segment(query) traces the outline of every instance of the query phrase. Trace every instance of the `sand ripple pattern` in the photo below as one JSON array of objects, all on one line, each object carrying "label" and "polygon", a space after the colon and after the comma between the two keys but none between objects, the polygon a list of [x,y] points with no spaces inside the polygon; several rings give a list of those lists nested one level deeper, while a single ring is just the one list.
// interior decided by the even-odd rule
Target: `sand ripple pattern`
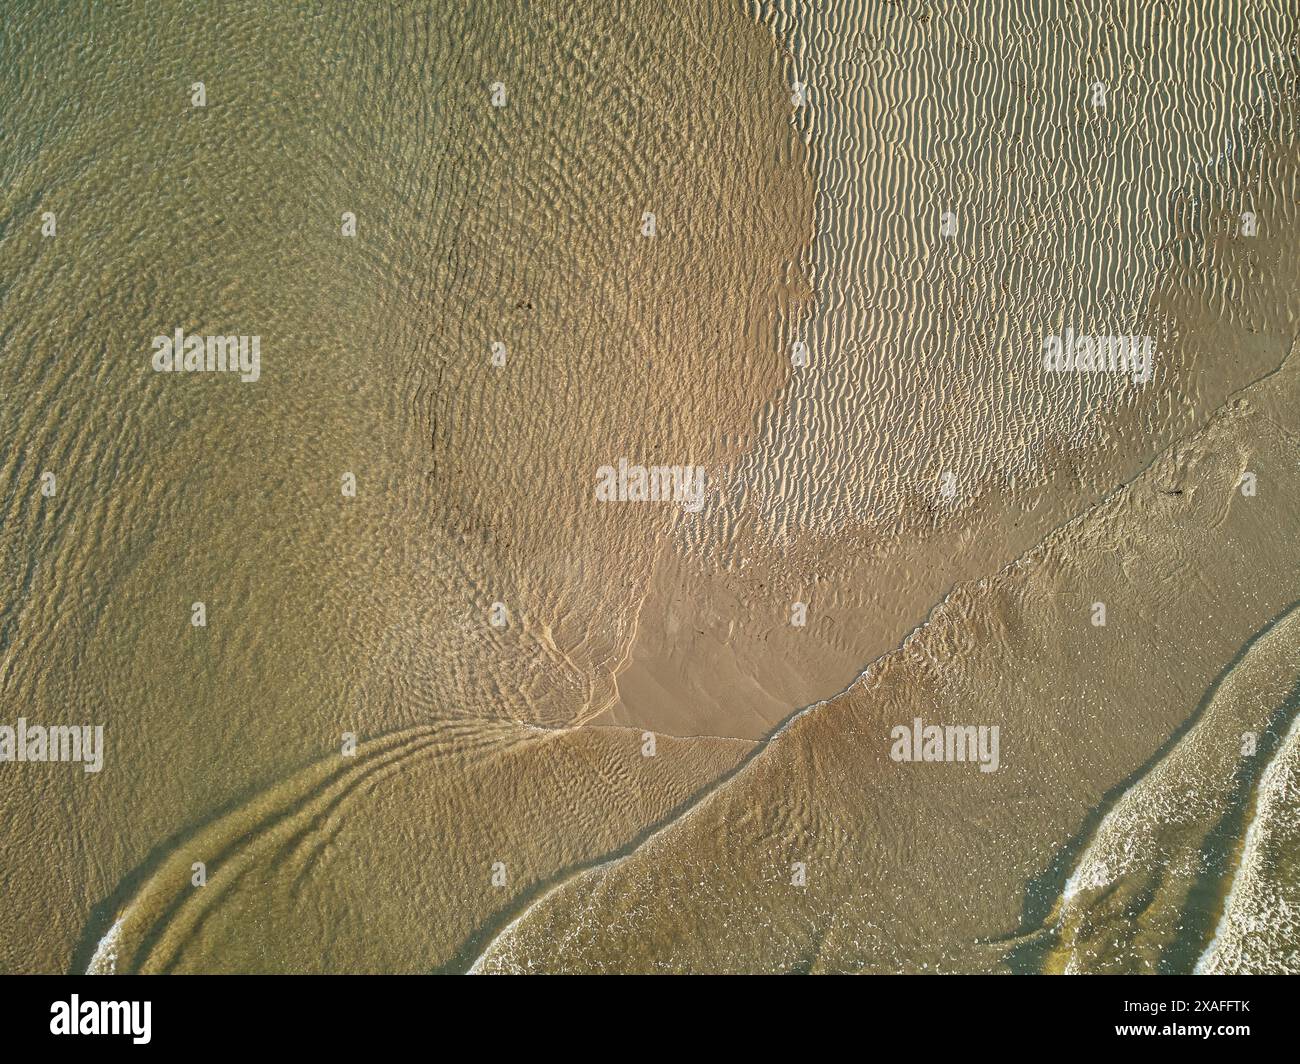
[{"label": "sand ripple pattern", "polygon": [[[1293,9],[1282,1],[1209,0],[1173,5],[984,0],[955,5],[775,2],[752,6],[788,42],[793,77],[808,85],[808,104],[794,119],[808,138],[818,179],[818,236],[811,255],[818,312],[798,331],[812,350],[811,369],[796,375],[782,403],[769,409],[759,446],[730,487],[739,508],[750,501],[773,529],[835,528],[856,520],[894,531],[916,520],[909,499],[931,495],[945,470],[957,478],[960,508],[985,491],[1027,487],[1042,477],[1047,459],[1062,448],[1092,448],[1114,456],[1214,390],[1213,376],[1189,371],[1172,324],[1150,301],[1170,271],[1169,253],[1191,227],[1253,208],[1253,193],[1270,178],[1259,145],[1270,136],[1288,134],[1286,55],[1296,28]],[[1151,333],[1163,352],[1156,381],[1144,389],[1108,375],[1045,377],[1040,368],[1042,337],[1068,328],[1078,333]],[[1229,318],[1269,296],[1224,275],[1207,295]],[[944,212],[956,216],[956,236],[939,235]],[[1104,109],[1092,106],[1095,82],[1107,92]]]}]

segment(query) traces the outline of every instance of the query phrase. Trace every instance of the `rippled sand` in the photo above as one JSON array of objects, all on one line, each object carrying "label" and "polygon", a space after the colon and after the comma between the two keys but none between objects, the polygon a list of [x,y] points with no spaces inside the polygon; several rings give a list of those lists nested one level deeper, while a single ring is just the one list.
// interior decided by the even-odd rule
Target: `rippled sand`
[{"label": "rippled sand", "polygon": [[[557,971],[1297,970],[1295,813],[1297,320],[1297,15],[1281,3],[961,5],[679,2],[558,8],[497,1],[287,9],[250,1],[160,15],[143,2],[95,12],[6,10],[0,213],[0,409],[6,429],[0,664],[7,716],[106,725],[106,766],[0,765],[0,968],[24,971]],[[1042,336],[1065,330],[1152,334],[1159,350],[1154,381],[1042,374]],[[150,337],[176,328],[262,335],[259,383],[151,373]],[[1001,768],[890,761],[890,728],[914,720],[1000,726]],[[598,503],[595,470],[619,460],[703,467],[704,508]],[[57,212],[58,236],[40,239],[44,210]]]},{"label": "rippled sand", "polygon": [[[1225,730],[1197,771],[1233,774],[1242,721],[1217,720],[1214,700],[1233,698],[1219,662],[1255,670],[1245,726],[1262,727],[1296,683],[1292,611],[1300,597],[1300,580],[1281,563],[1293,550],[1297,472],[1289,412],[1300,393],[1300,363],[1294,353],[1277,375],[1243,393],[1129,484],[992,578],[957,587],[903,647],[872,665],[846,693],[797,714],[728,783],[630,853],[564,880],[521,914],[478,959],[476,970],[995,971],[1034,967],[1044,939],[1059,933],[1058,903],[1073,856],[1090,837],[1089,812],[1107,809],[1117,788],[1133,782],[1140,790],[1127,798],[1157,835],[1172,836],[1165,854],[1133,824],[1106,820],[1084,859],[1090,869],[1109,845],[1121,867],[1103,866],[1106,883],[1123,872],[1140,889],[1142,868],[1122,868],[1130,841],[1140,861],[1158,863],[1163,890],[1185,856],[1180,824],[1161,818],[1150,791],[1194,817],[1195,781],[1168,779],[1202,735],[1193,733],[1160,761],[1167,739],[1208,700],[1204,724]],[[986,775],[973,765],[895,763],[889,758],[890,728],[921,713],[927,721],[1000,723],[1003,767]],[[1122,912],[1120,938],[1158,938],[1138,906]],[[1270,492],[1246,501],[1237,489],[1246,466],[1269,478]],[[1092,627],[1080,602],[1094,598],[1112,605],[1106,628]],[[1134,971],[1155,963],[1127,952],[1105,958]],[[806,865],[806,886],[792,884],[794,863]],[[1220,801],[1210,814],[1231,815],[1232,804]],[[1273,621],[1276,643],[1256,634]]]},{"label": "rippled sand", "polygon": [[[103,722],[109,749],[98,777],[64,765],[5,765],[0,796],[7,831],[0,964],[11,970],[80,968],[106,932],[139,964],[189,964],[160,927],[193,860],[214,872],[194,924],[196,966],[327,969],[442,966],[538,881],[628,842],[732,765],[749,744],[727,737],[686,747],[666,735],[652,760],[640,732],[570,733],[609,704],[638,619],[634,602],[682,509],[595,506],[594,469],[612,460],[712,464],[741,449],[757,407],[777,395],[790,370],[779,335],[809,288],[793,265],[811,241],[813,198],[803,145],[788,135],[787,92],[770,32],[730,5],[538,13],[519,3],[288,10],[276,4],[211,5],[161,16],[144,3],[94,12],[7,11],[3,233],[5,477],[4,701],[35,722]],[[151,336],[174,329],[261,334],[263,365],[259,383],[151,373]],[[307,833],[307,853],[362,810],[376,819],[330,874],[315,882],[277,871],[287,832]],[[426,733],[441,738],[383,762],[400,791],[377,797],[372,752]],[[550,727],[524,764],[507,756],[535,726]],[[39,239],[42,210],[57,212],[57,237]],[[658,213],[657,238],[640,237],[643,211]],[[356,240],[339,235],[343,210],[358,217]],[[362,742],[355,763],[339,756],[346,734]],[[206,81],[207,107],[189,106],[194,80]],[[479,754],[510,773],[472,775]],[[193,602],[206,603],[207,629],[190,628]],[[286,893],[238,890],[271,876]],[[425,808],[433,820],[402,825],[401,811]],[[55,497],[39,495],[44,470],[57,473]],[[504,369],[488,360],[495,339],[509,350]],[[495,82],[507,85],[507,107],[489,105]],[[506,888],[490,882],[496,861],[508,867]],[[355,500],[339,491],[347,472],[358,479]],[[489,623],[494,602],[506,607],[505,628]],[[414,939],[383,930],[415,920]]]}]

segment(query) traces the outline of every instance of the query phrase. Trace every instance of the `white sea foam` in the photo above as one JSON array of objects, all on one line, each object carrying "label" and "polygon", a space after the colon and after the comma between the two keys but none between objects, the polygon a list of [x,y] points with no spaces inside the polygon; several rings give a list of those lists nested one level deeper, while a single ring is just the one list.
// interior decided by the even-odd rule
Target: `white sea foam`
[{"label": "white sea foam", "polygon": [[1289,967],[1286,958],[1269,946],[1290,938],[1292,942],[1300,913],[1269,871],[1267,851],[1287,827],[1287,819],[1294,816],[1300,772],[1300,716],[1296,717],[1278,750],[1261,776],[1255,815],[1247,830],[1240,862],[1212,940],[1195,965],[1195,974],[1218,974],[1272,971]]},{"label": "white sea foam", "polygon": [[86,975],[109,975],[116,974],[119,947],[122,934],[122,918],[119,917],[100,940],[87,966]]}]

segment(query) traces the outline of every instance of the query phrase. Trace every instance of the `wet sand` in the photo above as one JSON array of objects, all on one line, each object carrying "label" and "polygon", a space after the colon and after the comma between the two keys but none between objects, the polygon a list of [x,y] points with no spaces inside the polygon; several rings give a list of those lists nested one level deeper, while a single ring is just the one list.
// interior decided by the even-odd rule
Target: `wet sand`
[{"label": "wet sand", "polygon": [[[0,672],[7,704],[38,720],[105,723],[106,769],[3,765],[0,966],[9,971],[695,971],[1156,970],[1292,966],[1292,932],[1262,938],[1253,920],[1284,910],[1297,885],[1287,829],[1294,554],[1298,283],[1295,17],[1273,4],[1130,12],[1122,34],[1090,7],[973,7],[932,19],[919,7],[691,4],[555,12],[502,4],[289,11],[256,4],[152,20],[143,6],[14,16],[0,219],[6,498]],[[1152,334],[1161,353],[1154,382],[1045,378],[1037,367],[1043,333],[1067,327]],[[149,337],[176,328],[263,336],[262,380],[183,379],[148,371]],[[891,761],[890,729],[916,720],[1000,726],[1001,768]],[[703,468],[703,508],[599,502],[595,471],[620,460]],[[1116,864],[1106,839],[1134,834],[1126,809],[1177,808],[1191,786],[1208,796],[1192,820],[1151,819],[1140,859]],[[1105,113],[1084,102],[1091,77],[1116,87]],[[1234,746],[1248,727],[1269,738],[1245,766]],[[1094,66],[1038,62],[1049,55],[1095,48]],[[56,210],[60,235],[41,241],[35,220]],[[938,235],[940,205],[960,219],[952,241]],[[189,107],[189,84],[202,75],[210,102]],[[1244,206],[1262,219],[1257,236],[1239,231]],[[143,63],[162,45],[165,77]]]}]

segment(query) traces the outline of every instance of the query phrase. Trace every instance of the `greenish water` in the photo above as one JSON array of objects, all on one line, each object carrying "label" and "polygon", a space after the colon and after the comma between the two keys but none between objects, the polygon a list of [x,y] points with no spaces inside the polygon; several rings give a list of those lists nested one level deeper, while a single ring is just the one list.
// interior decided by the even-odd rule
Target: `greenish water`
[{"label": "greenish water", "polygon": [[[0,3],[0,705],[0,725],[103,727],[103,765],[0,761],[0,969],[8,971],[815,971],[1296,969],[1293,746],[1278,745],[1293,709],[1294,645],[1260,637],[1295,600],[1297,302],[1296,15],[1278,3],[1186,3],[1178,11],[1086,5],[633,4]],[[1156,336],[1158,377],[1147,391],[1105,376],[1059,380],[1038,373],[1043,335],[1066,329]],[[916,718],[1001,727],[1001,769],[890,761],[890,728]],[[706,469],[704,508],[600,505],[592,477],[620,460]],[[257,372],[157,372],[157,337],[256,337]],[[1236,750],[1246,729],[1268,739],[1249,763]]]}]

